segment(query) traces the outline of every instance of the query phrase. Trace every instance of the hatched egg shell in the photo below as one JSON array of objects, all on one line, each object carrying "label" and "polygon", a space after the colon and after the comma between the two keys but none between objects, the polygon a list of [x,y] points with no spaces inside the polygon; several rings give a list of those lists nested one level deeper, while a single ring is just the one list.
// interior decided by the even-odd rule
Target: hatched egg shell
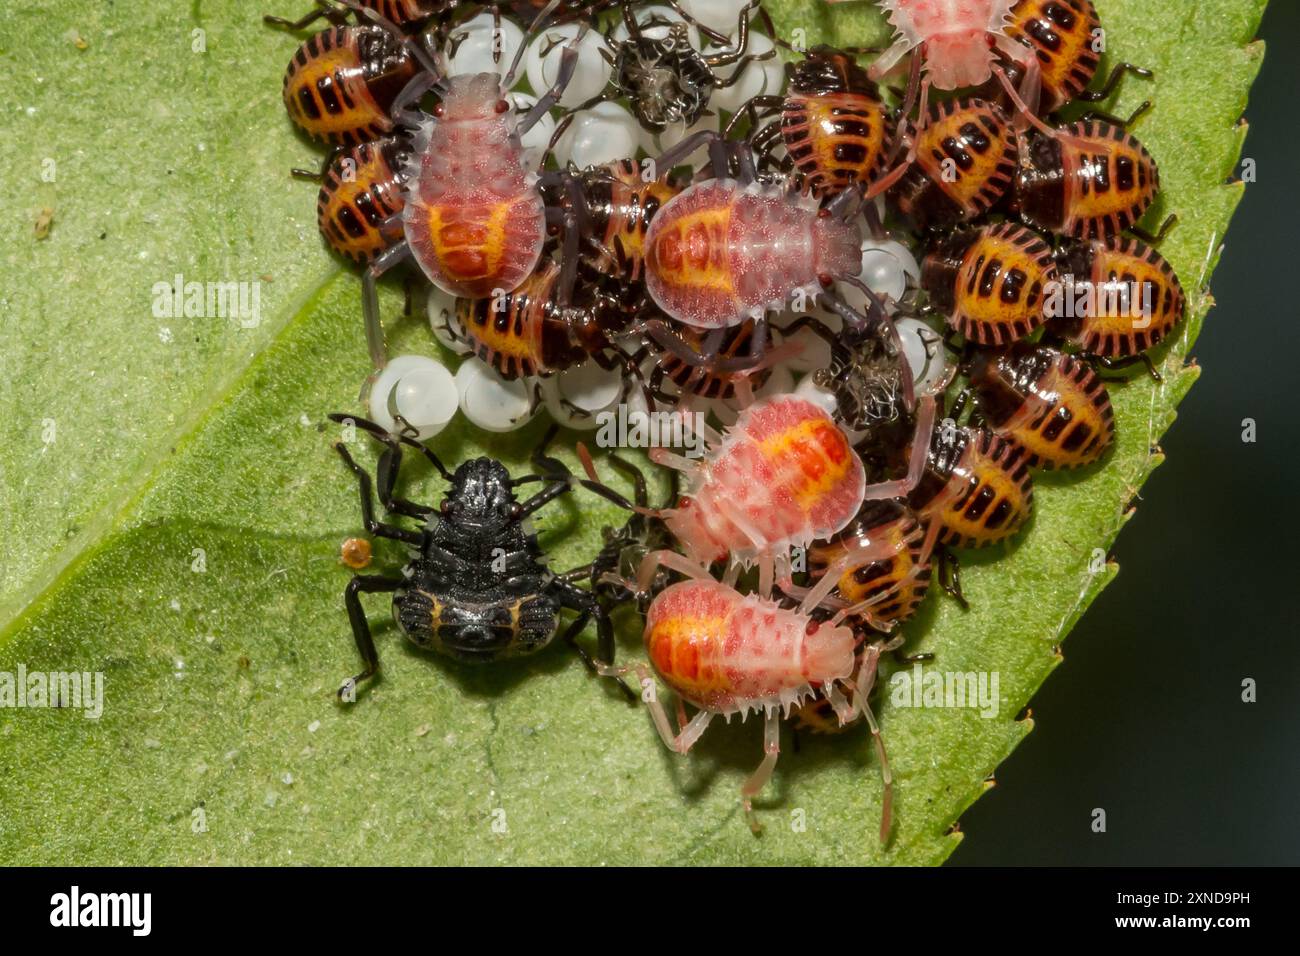
[{"label": "hatched egg shell", "polygon": [[[603,90],[609,78],[611,67],[599,54],[606,43],[599,33],[587,31],[577,46],[578,60],[572,79],[566,87],[559,102],[560,107],[571,108],[589,100]],[[579,29],[577,24],[565,24],[545,29],[529,47],[525,57],[527,78],[532,89],[539,94],[550,89],[557,80],[562,52],[567,43],[576,36]]]},{"label": "hatched egg shell", "polygon": [[593,414],[617,404],[623,390],[623,379],[621,369],[604,369],[594,362],[589,361],[561,372],[557,377],[559,395],[583,410]]},{"label": "hatched egg shell", "polygon": [[[716,88],[710,100],[711,108],[735,112],[753,97],[761,95],[778,95],[783,91],[785,83],[785,71],[781,60],[774,54],[762,60],[748,61],[742,68],[738,64],[716,68],[720,80],[729,80],[738,69],[742,71],[739,79],[733,84]],[[772,52],[775,48],[771,40],[757,33],[750,33],[746,55],[759,55]],[[709,53],[717,53],[717,49],[711,49]]]},{"label": "hatched egg shell", "polygon": [[461,410],[472,423],[483,430],[498,433],[513,431],[527,423],[535,412],[530,396],[530,388],[527,382],[520,380],[505,380],[496,371],[476,357],[470,357],[462,363],[455,376],[455,386],[458,392]]},{"label": "hatched egg shell", "polygon": [[450,59],[450,71],[452,75],[486,73],[494,72],[503,75],[509,68],[524,39],[523,31],[515,24],[506,18],[501,18],[499,36],[495,31],[494,16],[490,13],[480,13],[450,34],[453,42],[463,36]]},{"label": "hatched egg shell", "polygon": [[398,416],[417,430],[420,440],[427,440],[442,431],[455,415],[458,404],[456,384],[450,372],[439,362],[427,356],[415,355],[401,355],[391,360],[371,385],[368,402],[372,420],[392,433],[398,431]]},{"label": "hatched egg shell", "polygon": [[465,339],[462,327],[456,314],[456,297],[432,285],[428,292],[426,307],[431,329],[435,338],[440,344],[458,355],[472,354],[473,349]]},{"label": "hatched egg shell", "polygon": [[[661,133],[654,134],[642,129],[643,146],[650,157],[656,157],[697,132],[707,130],[716,132],[719,128],[719,118],[715,115],[710,116],[706,114],[688,128],[683,121],[670,125]],[[707,151],[702,147],[692,155],[683,160],[680,165],[698,166],[707,160]]]},{"label": "hatched egg shell", "polygon": [[[862,265],[858,278],[879,297],[889,300],[884,303],[886,312],[892,312],[891,304],[899,301],[907,290],[909,272],[916,267],[915,259],[906,248],[891,240],[880,242],[867,238],[862,245]],[[841,298],[854,309],[864,314],[868,311],[868,297],[861,289],[851,283],[841,282],[836,285]]]},{"label": "hatched egg shell", "polygon": [[[642,35],[651,39],[662,40],[668,36],[670,28],[666,25],[644,26],[652,20],[684,22],[684,18],[669,6],[653,5],[642,8],[635,13],[635,21],[641,29]],[[614,42],[624,43],[630,35],[626,25],[620,17],[613,33]],[[693,48],[700,49],[700,33],[694,25],[688,25],[688,41]]]},{"label": "hatched egg shell", "polygon": [[[539,168],[546,148],[556,127],[556,121],[549,112],[542,115],[521,139],[521,144],[525,158],[525,165],[533,169]],[[537,98],[526,93],[511,92],[507,96],[515,108],[520,119],[537,102]]]},{"label": "hatched egg shell", "polygon": [[[750,0],[680,0],[681,7],[698,23],[723,35],[732,36],[736,34],[742,10],[750,5]],[[748,13],[748,17],[751,21],[757,13],[757,8],[751,8]],[[751,43],[757,34],[751,34]]]},{"label": "hatched egg shell", "polygon": [[594,430],[600,425],[597,415],[603,411],[613,410],[620,400],[622,385],[619,371],[607,372],[590,362],[540,381],[539,385],[543,402],[554,421],[561,426],[576,430]]},{"label": "hatched egg shell", "polygon": [[641,141],[641,129],[632,114],[616,103],[603,102],[590,109],[577,114],[567,130],[556,145],[555,154],[561,165],[569,161],[581,169],[635,156]]},{"label": "hatched egg shell", "polygon": [[942,340],[942,336],[926,323],[915,318],[905,317],[894,321],[914,378],[914,390],[918,395],[935,394],[945,388],[951,378],[952,366]]}]

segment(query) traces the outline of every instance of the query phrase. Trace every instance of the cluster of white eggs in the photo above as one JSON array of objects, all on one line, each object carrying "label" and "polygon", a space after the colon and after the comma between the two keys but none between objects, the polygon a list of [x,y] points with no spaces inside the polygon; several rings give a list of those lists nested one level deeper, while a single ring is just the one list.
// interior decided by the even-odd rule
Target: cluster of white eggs
[{"label": "cluster of white eggs", "polygon": [[[579,167],[597,165],[636,155],[638,147],[651,155],[664,151],[690,133],[703,129],[717,129],[720,111],[733,111],[755,95],[780,92],[785,76],[779,60],[772,56],[743,65],[720,68],[727,80],[737,68],[743,72],[734,84],[715,90],[706,116],[688,129],[683,125],[657,136],[646,133],[629,110],[614,102],[601,102],[576,114],[553,151],[560,165],[570,162]],[[453,37],[459,40],[450,62],[452,73],[505,72],[525,39],[523,29],[503,16],[498,35],[494,14],[482,12],[459,27]],[[599,95],[608,85],[613,68],[601,51],[613,57],[616,53],[599,31],[589,29],[577,45],[577,67],[558,104],[562,109],[572,109]],[[543,28],[524,54],[524,77],[532,91],[548,90],[557,79],[563,47],[577,35],[580,26],[572,23]],[[695,20],[720,34],[733,35],[748,0],[682,0],[680,6]],[[668,34],[664,21],[684,21],[680,13],[668,6],[651,5],[634,13],[646,37],[662,40]],[[541,120],[524,139],[523,146],[537,160],[557,127],[553,116]],[[756,56],[774,51],[771,40],[755,32],[748,35],[747,53]],[[512,91],[516,106],[531,107],[536,101],[535,95]],[[627,27],[620,21],[611,33],[616,45],[629,39]],[[688,24],[687,37],[693,48],[700,49],[701,36],[696,26]],[[706,55],[726,48],[707,43],[702,49]]]},{"label": "cluster of white eggs", "polygon": [[[369,403],[372,420],[391,430],[400,422],[417,430],[421,439],[430,439],[450,423],[458,410],[474,425],[490,432],[508,432],[524,426],[543,407],[557,423],[575,429],[597,428],[600,414],[625,401],[632,410],[645,406],[640,387],[629,387],[622,369],[603,369],[591,360],[553,376],[508,381],[474,355],[456,325],[454,299],[433,288],[428,297],[428,316],[436,339],[463,359],[454,375],[438,360],[417,354],[393,358],[370,386]],[[582,168],[634,156],[641,150],[653,156],[700,129],[719,129],[719,118],[759,94],[781,94],[786,76],[780,60],[774,56],[725,69],[744,71],[734,84],[715,90],[707,114],[690,128],[670,129],[656,137],[646,132],[627,109],[615,102],[603,102],[577,113],[553,149],[557,162]],[[497,35],[494,15],[482,12],[456,31],[462,35],[451,59],[452,73],[506,72],[524,39],[523,30],[503,17]],[[921,270],[908,247],[897,241],[866,239],[863,244],[860,280],[891,307],[918,283]],[[824,340],[807,330],[793,337],[800,347],[774,367],[757,396],[793,391],[834,408],[834,397],[816,385],[810,371],[828,366],[831,351]],[[952,369],[936,331],[916,318],[902,317],[895,321],[919,393],[933,393],[947,386]],[[607,86],[612,68],[600,52],[609,46],[601,33],[589,30],[580,42],[577,69],[559,104],[567,110],[597,96]],[[545,90],[555,82],[562,46],[578,32],[576,23],[544,29],[524,54],[525,74],[532,90]],[[680,6],[699,23],[721,34],[733,35],[748,0],[681,0]],[[538,164],[557,127],[554,118],[546,115],[522,142],[532,163]],[[707,409],[723,426],[734,421],[740,409],[734,399],[709,402]],[[638,22],[683,20],[670,6],[649,6],[637,11]],[[868,297],[852,284],[840,283],[837,292],[854,308],[864,312]],[[746,52],[759,56],[774,49],[769,38],[751,31]],[[534,95],[516,90],[509,95],[524,110],[536,102]],[[841,329],[838,316],[817,312],[834,333]],[[645,35],[662,39],[668,28],[647,25]],[[612,34],[616,43],[627,39],[627,27],[620,22]],[[689,24],[689,41],[699,50],[700,32]],[[779,328],[796,317],[789,313],[772,323]],[[648,376],[655,361],[651,358],[643,371]],[[720,49],[705,43],[704,53]]]}]

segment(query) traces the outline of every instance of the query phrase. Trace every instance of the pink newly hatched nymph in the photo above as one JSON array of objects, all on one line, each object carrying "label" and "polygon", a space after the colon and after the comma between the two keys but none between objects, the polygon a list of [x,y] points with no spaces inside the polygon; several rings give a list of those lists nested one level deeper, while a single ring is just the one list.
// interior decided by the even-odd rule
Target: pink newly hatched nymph
[{"label": "pink newly hatched nymph", "polygon": [[907,53],[919,47],[926,75],[933,86],[943,90],[980,85],[995,76],[994,47],[1001,51],[1014,61],[1026,66],[1034,59],[1032,51],[1007,35],[1006,26],[1017,0],[877,0],[896,32],[895,42],[870,69],[874,79],[887,72]]}]

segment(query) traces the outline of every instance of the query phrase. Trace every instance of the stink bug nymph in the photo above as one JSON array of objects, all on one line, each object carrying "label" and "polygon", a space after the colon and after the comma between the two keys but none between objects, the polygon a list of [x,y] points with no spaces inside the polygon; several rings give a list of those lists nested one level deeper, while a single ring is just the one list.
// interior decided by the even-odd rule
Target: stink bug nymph
[{"label": "stink bug nymph", "polygon": [[1097,461],[1114,441],[1114,415],[1106,388],[1092,367],[1086,362],[1052,349],[1027,343],[1017,343],[1002,352],[978,352],[970,364],[969,375],[985,425],[996,434],[1013,439],[1030,453],[1029,466],[1047,469],[1079,467]]},{"label": "stink bug nymph", "polygon": [[390,134],[397,125],[389,113],[399,94],[419,70],[417,62],[402,43],[379,26],[331,26],[301,44],[287,68],[283,84],[283,99],[290,118],[310,136],[337,146],[350,146]]},{"label": "stink bug nymph", "polygon": [[[341,414],[331,414],[332,421],[355,424],[385,445],[377,466],[377,496],[388,515],[420,522],[417,530],[375,518],[370,475],[356,463],[342,442],[334,447],[358,480],[362,515],[368,534],[402,542],[414,548],[413,558],[395,575],[355,575],[345,590],[345,603],[364,669],[340,688],[340,699],[351,699],[357,684],[377,674],[379,660],[359,594],[392,592],[392,614],[402,633],[416,646],[465,662],[483,663],[535,653],[550,644],[557,632],[561,609],[574,610],[578,616],[562,635],[594,672],[598,664],[575,640],[590,619],[596,621],[600,664],[611,663],[614,651],[612,626],[604,609],[593,594],[548,571],[538,540],[525,519],[572,487],[573,482],[561,463],[544,455],[545,439],[532,458],[540,473],[513,479],[502,463],[487,457],[465,461],[451,474],[431,450],[407,436],[394,436],[372,422]],[[450,487],[439,509],[394,496],[404,444],[422,452]],[[528,482],[543,482],[543,489],[524,501],[517,500],[516,489]]]},{"label": "stink bug nymph", "polygon": [[950,327],[978,345],[1001,345],[1027,337],[1046,321],[1045,298],[1050,286],[1057,281],[1057,268],[1047,242],[1033,232],[1009,221],[977,230],[960,231],[946,238],[923,260],[922,286],[930,294],[932,306],[943,312]]},{"label": "stink bug nymph", "polygon": [[918,127],[909,123],[904,129],[905,138],[916,146],[916,158],[892,193],[900,210],[922,231],[971,220],[988,211],[1009,189],[1016,171],[1016,136],[1010,120],[998,105],[973,98],[940,101],[931,107],[924,123]]},{"label": "stink bug nymph", "polygon": [[1023,221],[1040,229],[1083,240],[1113,235],[1135,226],[1154,200],[1160,185],[1158,165],[1140,141],[1120,125],[1086,118],[1066,128],[1064,137],[1048,137],[1031,130],[1020,144],[1020,166],[1013,195],[1013,205]]}]

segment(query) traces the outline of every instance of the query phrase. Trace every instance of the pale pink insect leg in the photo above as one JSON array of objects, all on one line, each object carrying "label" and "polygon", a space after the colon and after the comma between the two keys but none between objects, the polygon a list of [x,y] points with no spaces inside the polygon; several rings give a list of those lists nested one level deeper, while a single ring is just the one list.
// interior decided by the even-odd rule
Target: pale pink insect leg
[{"label": "pale pink insect leg", "polygon": [[707,569],[686,557],[671,550],[664,549],[650,552],[645,556],[638,567],[637,582],[637,590],[643,592],[648,589],[653,580],[658,567],[662,566],[679,572],[693,579],[702,580],[712,580]]},{"label": "pale pink insect leg", "polygon": [[[690,722],[674,737],[666,711],[656,692],[652,693],[647,700],[643,691],[643,697],[651,714],[652,720],[663,742],[668,749],[679,754],[686,754],[700,738],[715,715],[712,711],[700,710]],[[638,665],[636,669],[642,688],[654,688],[653,679],[645,665]]]},{"label": "pale pink insect leg", "polygon": [[764,736],[764,758],[751,776],[742,787],[741,792],[744,811],[751,830],[756,834],[760,833],[762,828],[753,811],[752,798],[764,788],[772,776],[779,753],[779,711],[774,708],[765,711]]},{"label": "pale pink insect leg", "polygon": [[656,447],[650,449],[647,454],[648,458],[654,463],[666,467],[688,474],[693,473],[698,466],[697,462],[675,453],[670,452],[662,448]]},{"label": "pale pink insect leg", "polygon": [[893,799],[892,776],[882,735],[868,701],[870,693],[874,685],[880,654],[880,646],[872,643],[866,650],[859,674],[857,691],[858,703],[871,731],[874,746],[880,761],[883,790],[880,830],[880,840],[882,844],[887,843],[892,823],[892,805]]},{"label": "pale pink insect leg", "polygon": [[899,547],[888,541],[881,541],[865,543],[859,542],[847,549],[845,554],[832,563],[814,587],[807,592],[798,609],[798,613],[805,615],[809,614],[823,603],[845,573],[852,568],[890,557],[898,552]]}]

